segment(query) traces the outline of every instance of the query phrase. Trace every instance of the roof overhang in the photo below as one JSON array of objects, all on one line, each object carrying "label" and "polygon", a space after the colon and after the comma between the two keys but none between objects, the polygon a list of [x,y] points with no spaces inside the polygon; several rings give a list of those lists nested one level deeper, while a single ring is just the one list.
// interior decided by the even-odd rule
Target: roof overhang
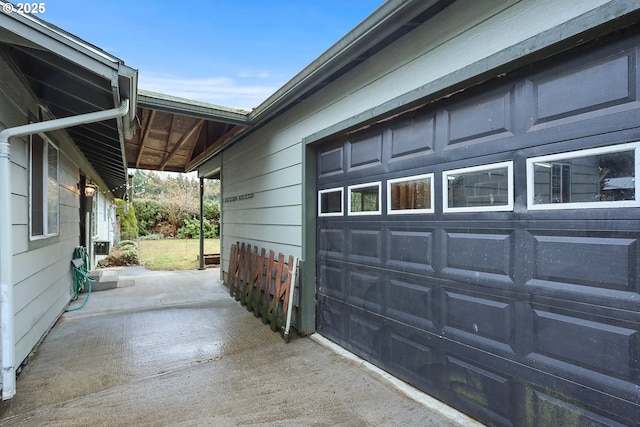
[{"label": "roof overhang", "polygon": [[[136,127],[135,117],[137,98],[137,71],[125,65],[123,61],[49,23],[30,15],[15,13],[0,13],[0,52],[12,62],[43,107],[55,118],[67,117],[119,107],[123,99],[129,99],[131,110],[123,117],[102,122],[77,126],[65,130],[107,187],[118,198],[124,195],[127,178],[127,163],[125,155],[125,139],[133,137]],[[42,117],[33,117],[36,122]],[[0,0],[0,7],[6,3]]]},{"label": "roof overhang", "polygon": [[182,172],[193,170],[194,165],[211,156],[218,148],[239,133],[250,126],[247,112],[147,91],[139,90],[137,114],[140,123],[140,131],[125,142],[129,168]]}]

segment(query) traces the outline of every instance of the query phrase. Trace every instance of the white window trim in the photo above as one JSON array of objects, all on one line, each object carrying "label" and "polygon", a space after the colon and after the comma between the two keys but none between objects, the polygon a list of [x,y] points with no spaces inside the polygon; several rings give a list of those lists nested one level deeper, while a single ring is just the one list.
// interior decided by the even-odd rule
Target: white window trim
[{"label": "white window trim", "polygon": [[551,162],[591,156],[601,154],[608,154],[617,152],[634,150],[635,164],[635,168],[636,174],[640,169],[640,142],[633,142],[624,144],[581,150],[560,153],[529,158],[526,161],[527,185],[527,206],[528,210],[555,210],[578,209],[611,208],[636,207],[640,206],[640,183],[638,179],[635,180],[635,188],[636,200],[616,201],[586,202],[564,203],[552,203],[534,204],[535,191],[534,190],[534,163],[545,162]]},{"label": "white window trim", "polygon": [[43,177],[48,177],[48,144],[50,144],[56,149],[57,161],[56,179],[57,185],[57,201],[56,232],[52,233],[48,233],[48,221],[47,212],[48,200],[47,196],[48,194],[45,183],[43,183],[42,201],[43,205],[43,235],[33,235],[33,212],[32,201],[34,196],[33,191],[32,173],[33,163],[32,158],[33,154],[32,147],[32,134],[29,138],[29,183],[29,240],[32,241],[46,239],[60,234],[60,147],[44,135],[39,133],[38,136],[43,139],[46,148],[43,151],[43,156],[47,156],[43,160]]},{"label": "white window trim", "polygon": [[[434,204],[435,200],[434,189],[434,173],[427,173],[429,174],[424,174],[398,178],[387,180],[387,212],[389,215],[404,214],[415,214],[434,213]],[[392,184],[402,182],[422,180],[426,178],[430,179],[430,208],[426,209],[392,209],[392,205],[391,190]]]},{"label": "white window trim", "polygon": [[[513,164],[512,160],[504,162],[493,163],[445,171],[442,172],[443,209],[443,213],[478,212],[495,212],[512,211],[514,204],[514,191]],[[452,175],[478,172],[501,168],[507,168],[507,177],[508,181],[507,194],[507,205],[491,206],[465,207],[448,207],[448,177]]]},{"label": "white window trim", "polygon": [[[343,216],[344,214],[344,191],[343,187],[336,187],[334,188],[326,189],[318,191],[318,217]],[[340,191],[340,212],[322,213],[321,210],[322,207],[321,202],[322,194],[336,192]]]},{"label": "white window trim", "polygon": [[99,209],[100,205],[100,190],[98,185],[94,183],[95,187],[95,191],[92,202],[93,206],[92,207],[91,217],[92,221],[92,228],[91,233],[94,240],[99,238],[99,233],[100,229],[99,225],[100,219]]},{"label": "white window trim", "polygon": [[[382,204],[381,195],[381,180],[376,182],[372,182],[366,183],[361,184],[351,185],[347,187],[348,195],[348,216],[356,216],[377,215],[381,215]],[[373,211],[353,212],[351,210],[352,194],[352,190],[355,189],[367,187],[374,187],[377,186],[378,190],[378,198],[379,202],[377,211]]]}]

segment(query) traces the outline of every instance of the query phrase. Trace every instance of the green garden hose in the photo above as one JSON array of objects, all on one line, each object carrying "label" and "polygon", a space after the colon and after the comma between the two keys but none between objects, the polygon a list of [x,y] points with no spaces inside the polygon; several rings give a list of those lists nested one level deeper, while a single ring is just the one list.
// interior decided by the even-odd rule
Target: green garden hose
[{"label": "green garden hose", "polygon": [[74,295],[72,300],[75,301],[79,298],[79,295],[84,288],[85,283],[87,283],[87,296],[80,306],[66,310],[69,312],[78,310],[84,307],[88,300],[91,293],[93,279],[88,276],[88,270],[90,267],[86,250],[82,245],[75,248],[72,259],[80,262],[73,262],[73,266],[74,270],[73,275],[73,287]]}]

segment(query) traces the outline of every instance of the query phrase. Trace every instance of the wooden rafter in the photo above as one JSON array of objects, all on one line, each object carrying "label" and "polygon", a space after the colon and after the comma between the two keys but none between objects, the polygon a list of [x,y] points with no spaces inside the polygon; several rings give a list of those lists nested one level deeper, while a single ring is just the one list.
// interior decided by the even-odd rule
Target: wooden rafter
[{"label": "wooden rafter", "polygon": [[[167,136],[164,150],[165,154],[163,160],[163,161],[168,157],[169,147],[170,142],[174,126],[174,125],[178,119],[178,116],[172,113]],[[163,170],[163,168],[160,169]]]},{"label": "wooden rafter", "polygon": [[152,110],[150,115],[147,121],[144,131],[140,139],[140,145],[136,162],[136,168],[140,168],[140,164],[145,146],[145,144],[149,136],[149,134],[152,128],[152,123],[155,117],[156,110]]},{"label": "wooden rafter", "polygon": [[189,131],[183,134],[179,141],[177,141],[173,148],[165,157],[161,165],[160,166],[160,170],[164,170],[166,166],[171,158],[185,143],[187,141],[195,134],[193,133],[199,132],[202,127],[204,123],[204,119],[199,119],[189,130]]}]

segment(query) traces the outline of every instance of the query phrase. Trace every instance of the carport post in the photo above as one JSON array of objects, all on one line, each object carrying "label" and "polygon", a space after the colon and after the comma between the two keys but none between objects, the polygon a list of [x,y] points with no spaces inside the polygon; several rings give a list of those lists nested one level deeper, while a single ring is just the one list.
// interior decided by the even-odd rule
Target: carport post
[{"label": "carport post", "polygon": [[204,178],[200,176],[199,180],[199,184],[200,212],[200,233],[199,250],[200,254],[199,259],[199,270],[205,270],[204,249],[204,207],[203,203],[204,193]]}]

